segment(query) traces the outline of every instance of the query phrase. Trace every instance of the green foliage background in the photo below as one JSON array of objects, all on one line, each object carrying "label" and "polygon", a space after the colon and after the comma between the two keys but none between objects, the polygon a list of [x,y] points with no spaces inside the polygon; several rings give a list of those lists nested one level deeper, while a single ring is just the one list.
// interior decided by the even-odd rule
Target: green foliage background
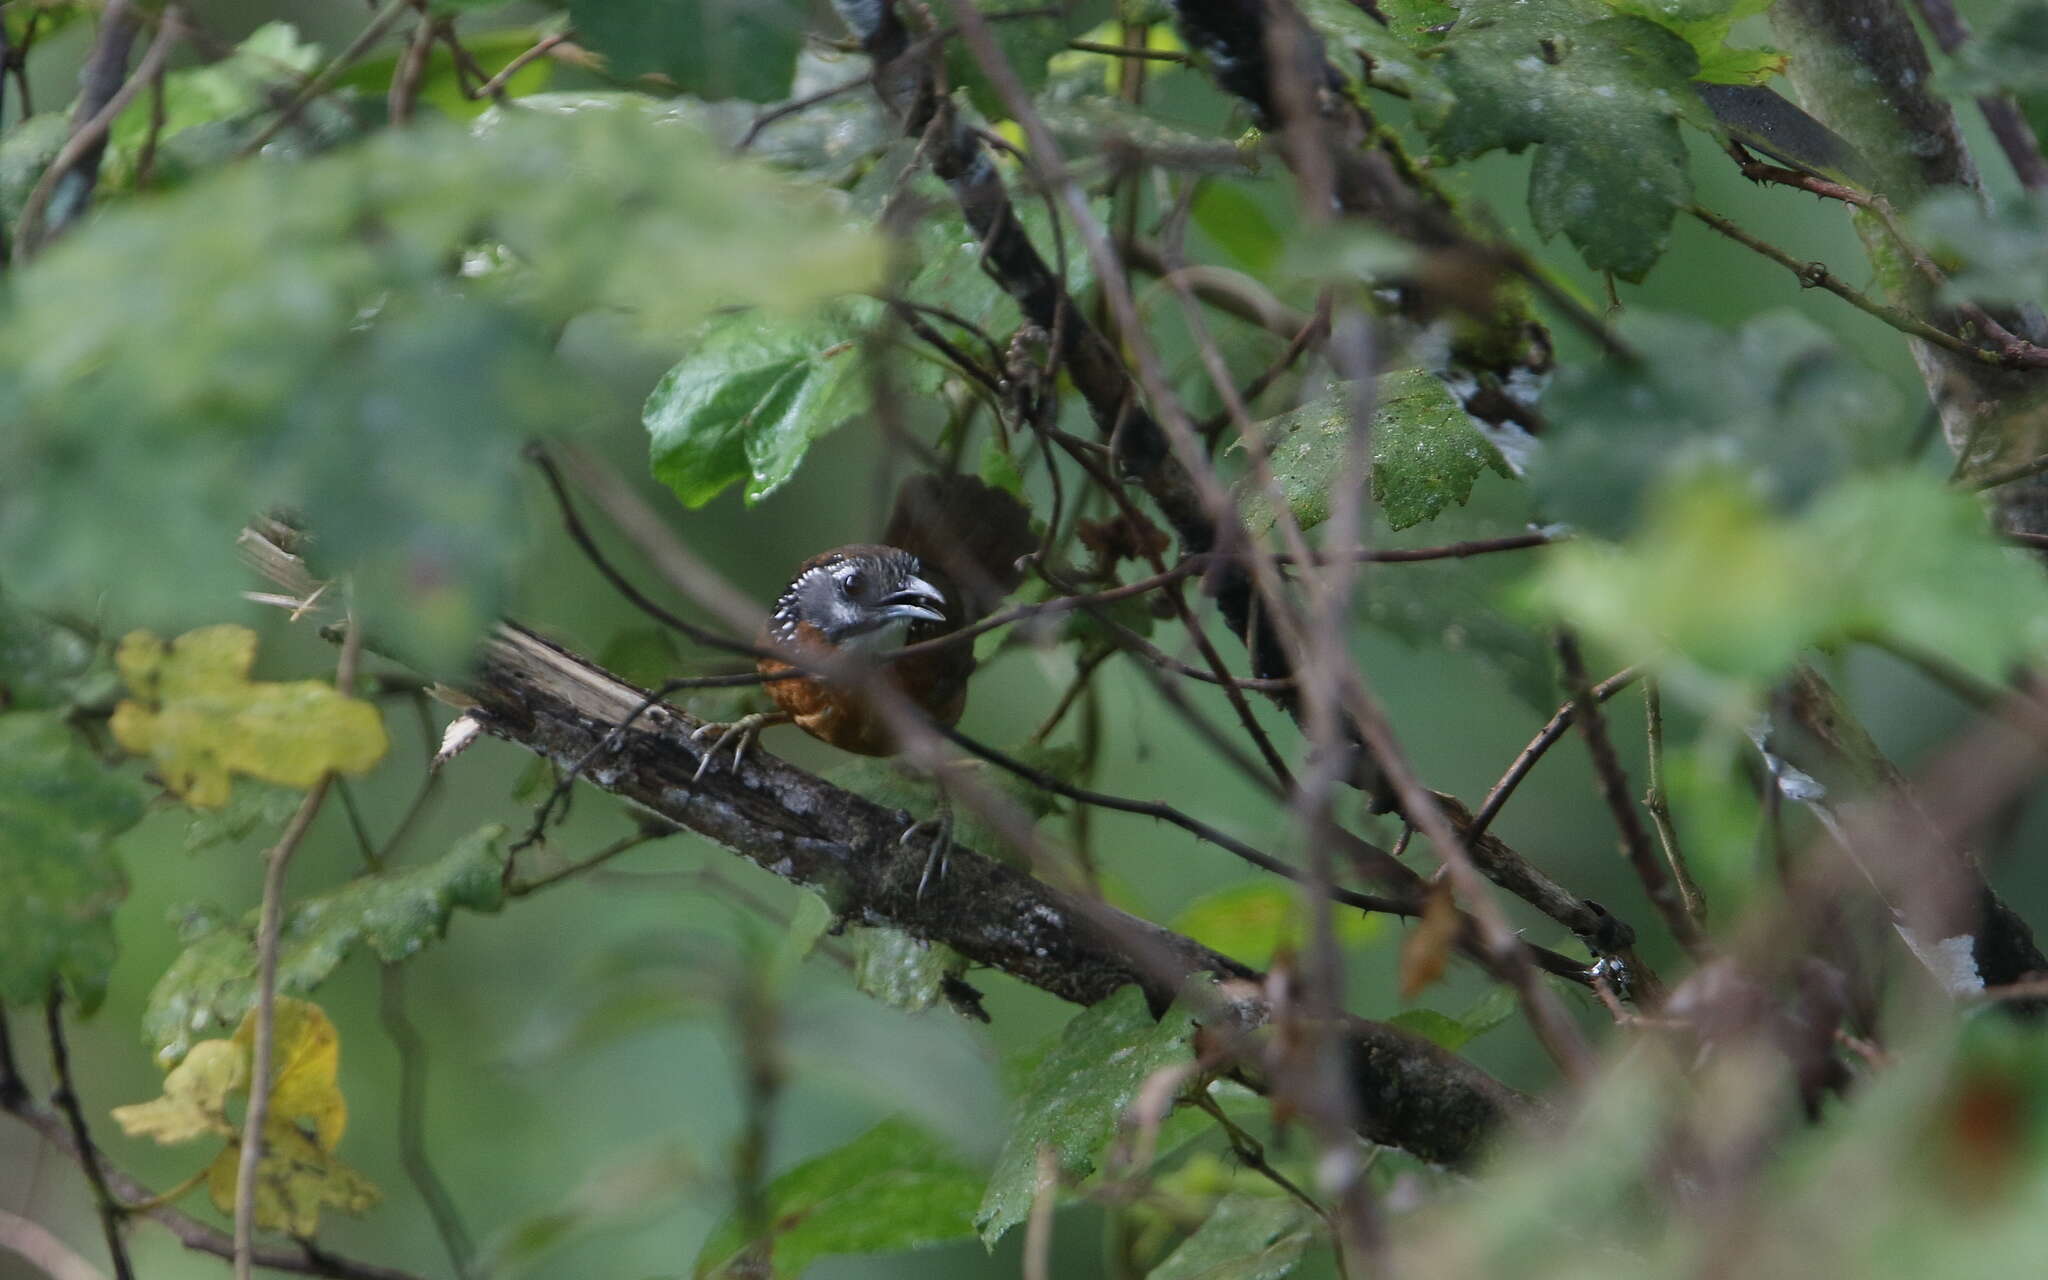
[{"label": "green foliage background", "polygon": [[[729,1208],[722,1169],[741,1109],[734,1039],[720,1000],[776,942],[705,894],[698,872],[733,878],[786,913],[799,910],[794,892],[684,835],[635,851],[604,875],[509,904],[494,918],[456,913],[449,940],[405,964],[407,1002],[432,1064],[429,1137],[437,1164],[474,1229],[534,1275],[680,1275]],[[914,1097],[972,1165],[995,1155],[966,1140],[992,1103],[1001,1063],[1051,1037],[1073,1012],[1045,995],[990,977],[986,1031],[934,1011],[909,1040],[881,1007],[830,996],[846,979],[816,959],[794,962],[782,994],[792,1026],[818,1036],[817,1072],[795,1071],[776,1126],[777,1172],[838,1147]],[[1481,793],[1541,721],[1548,667],[1449,645],[1429,608],[1470,589],[1421,566],[1385,570],[1354,645],[1429,780],[1461,795]],[[116,918],[120,949],[103,1006],[72,1037],[89,1115],[156,1094],[161,1078],[140,1035],[151,990],[200,924],[195,898],[232,919],[257,902],[263,833],[190,850],[187,815],[160,807],[119,842],[130,888]],[[759,598],[816,549],[873,534],[889,494],[874,435],[849,429],[820,439],[786,482],[752,506],[734,488],[688,512],[646,480],[690,545]],[[1628,311],[1663,311],[1730,330],[1781,311],[1799,315],[1868,367],[1899,405],[1925,398],[1897,335],[1681,217],[1656,268],[1618,293]],[[357,1114],[346,1154],[386,1189],[387,1203],[363,1220],[330,1217],[321,1238],[337,1250],[437,1272],[438,1242],[402,1171],[391,1124],[397,1061],[379,1026],[379,974],[372,947],[354,947],[318,996],[343,1032],[342,1083]],[[555,517],[530,477],[507,472],[473,500],[509,504],[524,541],[450,552],[461,567],[471,552],[504,563],[517,594],[464,607],[498,606],[592,654],[641,623],[555,534]],[[1204,816],[1230,830],[1256,831],[1271,818],[1267,801],[1186,741],[1139,677],[1113,664],[1102,679],[1108,750],[1097,784],[1118,794],[1201,796]],[[1578,751],[1560,752],[1501,821],[1500,831],[1565,882],[1636,920],[1651,916],[1614,848]],[[600,313],[569,322],[560,346],[578,379],[559,419],[629,474],[645,474],[641,402],[675,354]],[[1796,254],[1847,271],[1862,251],[1837,209],[1746,183],[1698,131],[1678,130],[1697,199]],[[1094,821],[1127,905],[1167,921],[1207,894],[1244,883],[1240,866],[1149,821],[1102,813]],[[1901,664],[1855,649],[1837,672],[1885,747],[1906,766],[1961,721],[1955,700]],[[452,849],[486,817],[517,819],[509,787],[530,768],[520,752],[487,739],[466,756],[408,846],[415,859]],[[77,1172],[18,1126],[0,1125],[0,1206],[49,1222],[74,1241],[97,1237]],[[968,727],[990,742],[1018,741],[1063,688],[1067,665],[1008,659],[977,680]],[[1018,1232],[989,1257],[970,1239],[911,1256],[820,1261],[808,1274],[831,1280],[1015,1275]],[[791,41],[779,6],[749,8],[714,70],[738,91],[777,97]],[[1493,153],[1449,172],[1523,243],[1538,242],[1525,199],[1533,156]],[[329,4],[209,4],[211,29],[232,36],[281,17],[328,50],[346,43],[361,15]],[[1477,471],[1470,509],[1453,509],[1410,540],[1430,543],[1514,528],[1524,499],[1492,470]],[[295,900],[338,887],[359,869],[344,816],[331,805],[291,872]],[[1229,259],[1231,233],[1260,218],[1287,225],[1289,184],[1276,167],[1231,187],[1245,207],[1202,227],[1203,246]],[[1392,924],[1351,946],[1352,1007],[1375,1017],[1396,1015]],[[356,790],[365,813],[396,815],[409,800],[425,744],[393,716],[394,759]],[[262,674],[281,679],[324,668],[332,653],[267,611],[241,610],[264,634]],[[1536,1087],[1548,1073],[1518,1022],[1464,1049],[1510,1082]],[[221,1267],[146,1227],[133,1235],[138,1270],[155,1280],[218,1276]],[[1076,1279],[1101,1274],[1093,1210],[1062,1215],[1055,1273]],[[565,853],[594,848],[626,831],[625,819],[587,794],[552,844]],[[190,1171],[187,1154],[102,1134],[124,1165],[159,1186]],[[1155,109],[1213,126],[1217,95],[1189,75],[1159,77]],[[33,65],[40,100],[63,102],[86,28],[77,25]],[[2020,914],[2048,920],[2048,873],[2036,863],[2000,878]],[[1855,433],[1859,452],[1907,457],[1913,416],[1872,409],[1883,436]],[[1560,239],[1544,258],[1583,298],[1599,299],[1606,287]],[[1470,970],[1457,970],[1424,1003],[1460,1012],[1486,991]],[[700,6],[570,5],[581,26]],[[841,762],[794,734],[769,745],[814,769]],[[1158,336],[1176,358],[1189,350],[1168,302],[1157,304]],[[834,1076],[823,1031],[873,1056]],[[477,376],[468,351],[450,347],[444,377],[458,385]],[[2048,830],[2032,812],[2010,838],[2014,848],[2035,847]],[[1583,339],[1560,327],[1561,364],[1590,361]],[[17,1017],[17,1049],[40,1069],[39,1038]],[[686,30],[645,50],[651,64],[690,44]],[[1995,154],[1973,116],[1964,125],[1980,155]],[[1721,885],[1740,885],[1741,867],[1708,867]],[[140,469],[134,492],[104,497],[132,505],[149,492]],[[1618,722],[1638,714],[1632,693],[1615,703]],[[561,392],[513,385],[508,398]],[[550,88],[579,88],[567,71]]]}]

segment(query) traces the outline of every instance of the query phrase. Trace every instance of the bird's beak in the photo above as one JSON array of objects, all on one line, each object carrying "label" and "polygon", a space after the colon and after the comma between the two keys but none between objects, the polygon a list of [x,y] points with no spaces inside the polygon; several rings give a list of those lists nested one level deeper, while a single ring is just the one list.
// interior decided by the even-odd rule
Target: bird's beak
[{"label": "bird's beak", "polygon": [[882,600],[886,617],[891,619],[920,620],[940,623],[946,620],[943,595],[934,585],[920,578],[913,576],[908,578],[903,588]]}]

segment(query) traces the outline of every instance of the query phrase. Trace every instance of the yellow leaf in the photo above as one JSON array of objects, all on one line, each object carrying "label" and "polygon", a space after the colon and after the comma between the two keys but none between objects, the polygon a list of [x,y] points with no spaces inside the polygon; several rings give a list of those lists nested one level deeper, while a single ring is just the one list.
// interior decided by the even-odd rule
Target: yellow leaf
[{"label": "yellow leaf", "polygon": [[[339,1033],[319,1006],[309,1002],[280,996],[275,1003],[272,1063],[268,1123],[292,1127],[301,1121],[311,1121],[320,1149],[331,1152],[346,1130],[347,1106],[338,1086]],[[257,1014],[251,1009],[233,1036],[245,1054],[253,1051]]]},{"label": "yellow leaf", "polygon": [[127,751],[152,757],[168,789],[196,807],[217,808],[228,800],[233,773],[287,786],[310,787],[328,772],[363,773],[382,757],[388,745],[379,713],[372,704],[347,697],[319,680],[278,683],[249,681],[258,643],[254,632],[243,626],[219,625],[190,632],[167,645],[151,632],[137,631],[122,639],[115,662],[134,697],[118,704],[111,722],[115,738]]},{"label": "yellow leaf", "polygon": [[[265,1124],[264,1149],[255,1172],[254,1223],[260,1228],[281,1231],[299,1238],[312,1238],[317,1232],[321,1210],[329,1207],[352,1213],[363,1213],[381,1199],[381,1192],[365,1175],[338,1160],[310,1136],[289,1122]],[[233,1214],[239,1162],[239,1145],[230,1142],[206,1170],[207,1188],[216,1207],[224,1214]]]},{"label": "yellow leaf", "polygon": [[209,1134],[233,1135],[237,1129],[226,1119],[225,1104],[230,1092],[246,1087],[248,1062],[247,1049],[226,1040],[209,1040],[197,1044],[165,1078],[162,1097],[149,1102],[113,1108],[111,1114],[129,1136],[149,1136],[164,1144],[180,1143]]}]

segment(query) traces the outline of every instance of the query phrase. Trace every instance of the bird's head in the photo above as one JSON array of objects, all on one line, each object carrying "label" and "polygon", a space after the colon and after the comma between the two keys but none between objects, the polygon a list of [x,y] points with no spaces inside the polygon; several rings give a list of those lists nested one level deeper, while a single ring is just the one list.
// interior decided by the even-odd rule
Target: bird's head
[{"label": "bird's head", "polygon": [[916,556],[892,547],[874,546],[848,549],[823,556],[805,566],[779,599],[772,623],[776,639],[788,644],[800,639],[799,624],[807,624],[835,647],[877,651],[902,644],[913,626],[946,622],[946,600],[938,587],[924,577],[924,568]]}]

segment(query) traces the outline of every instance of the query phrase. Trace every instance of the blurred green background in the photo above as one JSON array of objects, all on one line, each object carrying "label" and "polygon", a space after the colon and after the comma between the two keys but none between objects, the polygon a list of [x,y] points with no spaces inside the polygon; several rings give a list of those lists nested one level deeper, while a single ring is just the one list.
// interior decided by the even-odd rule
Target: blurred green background
[{"label": "blurred green background", "polygon": [[[646,1017],[600,1038],[580,1018],[619,1001],[619,955],[693,936],[741,946],[754,927],[693,875],[706,867],[786,914],[794,890],[686,834],[636,850],[597,873],[512,904],[498,917],[458,916],[446,942],[405,965],[406,1006],[425,1039],[430,1086],[426,1135],[438,1170],[486,1251],[566,1204],[604,1204],[601,1219],[523,1264],[526,1274],[603,1277],[685,1275],[699,1243],[729,1207],[725,1168],[741,1110],[732,1035],[720,1016]],[[186,1176],[203,1156],[118,1135],[106,1109],[156,1096],[161,1078],[136,1029],[146,995],[181,948],[175,921],[183,904],[205,900],[236,914],[258,901],[260,839],[189,855],[183,814],[167,804],[121,842],[132,888],[117,920],[123,950],[106,1005],[71,1037],[87,1114],[118,1162],[159,1188]],[[691,513],[644,481],[682,539],[757,599],[768,599],[794,565],[820,548],[876,534],[889,490],[880,440],[854,425],[822,441],[789,487],[750,509],[733,494]],[[1476,801],[1545,717],[1451,637],[1414,646],[1361,624],[1355,651],[1429,784]],[[385,1188],[385,1203],[360,1220],[330,1214],[321,1240],[339,1252],[439,1276],[449,1273],[431,1223],[404,1175],[395,1139],[396,1055],[379,1026],[379,967],[357,955],[318,994],[343,1034],[342,1084],[354,1114],[341,1154]],[[1786,307],[1817,322],[1895,385],[1903,407],[1925,403],[1918,377],[1897,334],[1683,218],[1670,251],[1641,287],[1620,286],[1622,306],[1680,312],[1727,324]],[[1233,832],[1275,842],[1272,807],[1193,741],[1137,675],[1113,661],[1098,680],[1107,750],[1095,785],[1118,794],[1166,798]],[[1550,756],[1496,829],[1560,880],[1637,922],[1652,916],[1621,859],[1576,741]],[[849,1043],[875,1055],[836,1075],[795,1071],[775,1119],[772,1163],[777,1170],[843,1142],[883,1116],[892,1098],[943,1091],[931,1073],[953,1059],[880,1035]],[[599,582],[563,537],[536,484],[531,491],[530,550],[515,615],[583,653],[595,653],[641,621]],[[1228,855],[1143,819],[1096,814],[1094,840],[1129,907],[1162,922],[1205,893],[1245,881]],[[1745,182],[1706,138],[1692,136],[1699,200],[1794,253],[1864,284],[1861,251],[1838,208]],[[1856,650],[1835,659],[1848,691],[1885,747],[1907,767],[1962,719],[1953,698],[1888,658]],[[639,404],[675,353],[643,349],[594,321],[566,336],[608,398],[590,407],[605,452],[625,473],[645,475]],[[46,1223],[94,1257],[99,1234],[79,1171],[17,1124],[0,1125],[0,1206]],[[531,761],[505,744],[485,740],[459,760],[407,850],[426,857],[485,821],[524,822],[512,791]],[[991,743],[1018,742],[1054,703],[1072,669],[1066,653],[1012,651],[978,676],[964,729]],[[977,974],[994,1022],[980,1028],[941,1008],[922,1015],[937,1039],[988,1068],[1053,1034],[1072,1010],[999,975]],[[1015,1275],[1020,1232],[991,1258],[972,1242],[899,1258],[825,1261],[810,1274],[829,1280]],[[309,2],[199,4],[209,29],[231,39],[277,17],[333,50],[361,25],[362,7]],[[392,821],[413,795],[425,751],[402,704],[391,704],[392,755],[355,793],[372,826]],[[1493,156],[1452,175],[1522,243],[1537,244],[1522,201],[1528,158]],[[337,886],[360,868],[341,809],[330,804],[291,870],[294,896]],[[218,617],[252,621],[265,635],[260,678],[324,671],[331,651],[270,613],[223,599]],[[1352,952],[1350,1007],[1370,1017],[1395,1013],[1394,956],[1402,928],[1388,920]],[[1539,1087],[1549,1069],[1517,1021],[1470,1045],[1470,1056],[1511,1083]],[[166,1232],[141,1225],[132,1232],[137,1272],[154,1280],[220,1276],[224,1263],[184,1252]],[[586,788],[550,848],[572,858],[630,829],[614,804]],[[1101,1275],[1100,1215],[1077,1208],[1059,1218],[1055,1275]],[[79,26],[39,53],[30,70],[42,104],[64,100],[88,31]],[[1992,876],[2022,915],[2048,919],[2048,874],[2025,865]],[[1206,85],[1162,77],[1154,109],[1213,122],[1218,100]],[[765,747],[821,771],[843,762],[803,736],[780,731]],[[1422,1001],[1454,1012],[1485,991],[1467,965]],[[36,1080],[47,1079],[40,1027],[16,1014],[15,1047]],[[1238,183],[1281,219],[1292,194],[1284,174],[1269,169],[1262,181]],[[1544,256],[1589,300],[1605,292],[1568,251]],[[798,979],[806,993],[845,988],[843,972],[814,957]],[[1641,699],[1631,691],[1612,704],[1625,749],[1635,751]],[[1901,454],[1911,445],[1916,412],[1870,426]],[[1167,299],[1153,302],[1169,355],[1189,358]],[[1473,507],[1507,506],[1511,487],[1486,477]],[[1558,325],[1561,362],[1589,358],[1581,338]],[[2015,829],[2010,845],[2025,848],[2041,836],[2038,813]],[[1973,115],[1964,125],[1981,157],[1996,154]],[[1555,944],[1557,927],[1528,919],[1532,938]],[[1456,515],[1414,540],[1449,541]],[[1222,699],[1189,690],[1208,713],[1224,716]],[[1296,739],[1282,719],[1265,716],[1284,748]],[[31,1274],[0,1253],[0,1278]],[[1429,574],[1428,567],[1385,566],[1378,575]],[[1945,447],[1932,443],[1927,465],[1946,467]],[[183,1207],[212,1218],[201,1194]]]}]

